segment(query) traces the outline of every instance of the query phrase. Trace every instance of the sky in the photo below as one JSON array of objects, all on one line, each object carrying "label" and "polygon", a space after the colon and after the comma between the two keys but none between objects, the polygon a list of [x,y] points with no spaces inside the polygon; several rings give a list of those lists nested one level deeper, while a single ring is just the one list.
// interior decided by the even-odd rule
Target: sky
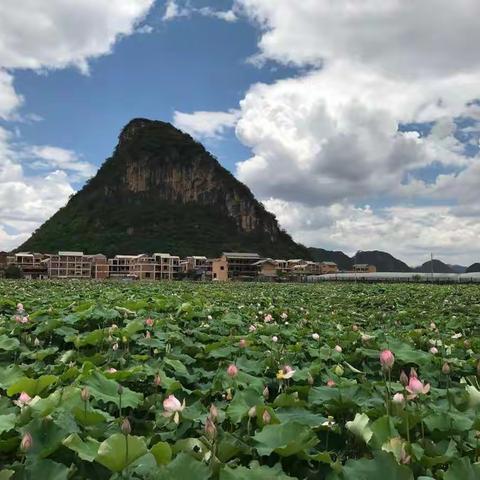
[{"label": "sky", "polygon": [[76,192],[112,152],[121,129],[134,116],[169,121],[200,141],[276,215],[282,227],[304,245],[353,252],[374,249],[387,251],[414,266],[428,260],[431,254],[447,262],[467,265],[480,260],[478,241],[480,234],[480,58],[478,54],[480,3],[476,0],[301,0],[2,0],[0,15],[0,251],[17,247]]}]

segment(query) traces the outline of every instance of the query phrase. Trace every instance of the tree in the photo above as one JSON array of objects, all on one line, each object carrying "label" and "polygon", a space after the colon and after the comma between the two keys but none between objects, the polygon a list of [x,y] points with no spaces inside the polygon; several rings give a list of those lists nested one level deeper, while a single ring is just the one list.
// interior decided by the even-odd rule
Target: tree
[{"label": "tree", "polygon": [[18,266],[11,264],[6,267],[5,272],[5,278],[14,279],[19,279],[24,277],[23,272]]}]

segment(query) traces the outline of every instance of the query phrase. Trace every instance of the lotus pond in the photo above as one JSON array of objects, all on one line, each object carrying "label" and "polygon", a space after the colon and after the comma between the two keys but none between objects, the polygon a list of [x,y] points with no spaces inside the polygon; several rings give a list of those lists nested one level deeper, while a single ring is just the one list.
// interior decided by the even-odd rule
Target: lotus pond
[{"label": "lotus pond", "polygon": [[341,480],[480,479],[480,394],[478,361],[480,357],[480,286],[324,284],[311,285],[168,283],[125,283],[0,281],[0,479],[61,480],[65,479],[254,480],[318,479]]}]

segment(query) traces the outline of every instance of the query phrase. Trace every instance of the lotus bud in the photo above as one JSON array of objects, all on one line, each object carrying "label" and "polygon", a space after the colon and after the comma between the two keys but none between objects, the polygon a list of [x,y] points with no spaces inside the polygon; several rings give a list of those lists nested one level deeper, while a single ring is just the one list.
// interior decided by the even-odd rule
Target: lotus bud
[{"label": "lotus bud", "polygon": [[154,324],[154,320],[150,318],[148,318],[145,320],[145,324],[149,327],[152,327]]},{"label": "lotus bud", "polygon": [[393,395],[392,402],[397,405],[402,406],[403,406],[405,402],[405,398],[403,394],[401,393],[397,393]]},{"label": "lotus bud", "polygon": [[337,353],[342,353],[343,350],[341,346],[337,345],[336,344],[335,348],[334,348]]},{"label": "lotus bud", "polygon": [[40,345],[40,342],[38,338],[35,338],[34,342],[34,346],[37,347]]},{"label": "lotus bud", "polygon": [[210,315],[208,315],[207,318],[210,322],[211,321],[213,317]]},{"label": "lotus bud", "polygon": [[360,329],[359,328],[355,323],[353,326],[352,324],[352,329],[355,333],[356,332]]},{"label": "lotus bud", "polygon": [[445,375],[449,375],[451,371],[451,369],[448,363],[449,362],[445,362],[442,367],[442,373]]},{"label": "lotus bud", "polygon": [[277,343],[278,341],[278,337],[276,336],[272,336],[272,342]]},{"label": "lotus bud", "polygon": [[121,430],[124,435],[129,435],[131,432],[131,425],[128,419],[129,418],[125,418],[122,423],[121,426]]},{"label": "lotus bud", "polygon": [[464,340],[464,347],[466,348],[470,348],[471,344],[472,343],[468,340]]},{"label": "lotus bud", "polygon": [[238,369],[235,364],[230,364],[228,368],[227,369],[227,373],[231,378],[235,378],[238,374]]},{"label": "lotus bud", "polygon": [[154,379],[154,384],[157,388],[158,387],[161,385],[161,378],[159,374],[157,372],[157,374]]},{"label": "lotus bud", "polygon": [[230,388],[227,389],[226,399],[227,401],[231,401],[233,397],[232,394],[232,392]]},{"label": "lotus bud", "polygon": [[89,399],[90,395],[89,391],[87,387],[84,387],[81,391],[80,395],[82,400],[85,402],[87,402]]},{"label": "lotus bud", "polygon": [[409,379],[405,372],[404,373],[403,369],[400,375],[400,382],[405,388],[408,385],[409,381]]},{"label": "lotus bud", "polygon": [[23,435],[20,446],[21,450],[26,452],[27,451],[32,447],[33,441],[31,434],[28,432],[27,432]]},{"label": "lotus bud", "polygon": [[380,354],[380,361],[381,365],[384,370],[390,370],[393,366],[395,359],[393,353],[389,350],[383,350]]},{"label": "lotus bud", "polygon": [[430,351],[430,353],[434,355],[438,354],[438,349],[434,346],[432,347],[431,347],[429,351]]},{"label": "lotus bud", "polygon": [[120,397],[123,393],[123,388],[121,384],[119,384],[117,388],[117,392]]},{"label": "lotus bud", "polygon": [[269,396],[269,391],[268,386],[265,386],[264,390],[263,391],[263,395],[264,399],[268,400]]},{"label": "lotus bud", "polygon": [[209,410],[211,419],[215,422],[218,416],[218,411],[215,405],[212,403]]},{"label": "lotus bud", "polygon": [[271,421],[271,416],[268,411],[269,410],[265,410],[263,413],[262,418],[263,423],[265,424],[269,424]]},{"label": "lotus bud", "polygon": [[314,333],[313,332],[312,337],[315,341],[319,341],[320,337],[318,333]]},{"label": "lotus bud", "polygon": [[217,429],[214,423],[211,419],[210,417],[207,417],[205,425],[205,431],[208,437],[212,440],[216,437],[217,431]]},{"label": "lotus bud", "polygon": [[253,418],[256,417],[257,413],[256,408],[256,406],[253,406],[249,409],[248,414],[249,418]]},{"label": "lotus bud", "polygon": [[309,385],[313,385],[314,383],[314,379],[310,372],[308,372],[307,377],[307,381]]},{"label": "lotus bud", "polygon": [[241,339],[239,342],[239,347],[241,348],[245,348],[247,347],[247,343],[245,339]]},{"label": "lotus bud", "polygon": [[333,379],[329,379],[327,382],[327,387],[328,387],[332,388],[336,386],[336,384],[334,380]]}]

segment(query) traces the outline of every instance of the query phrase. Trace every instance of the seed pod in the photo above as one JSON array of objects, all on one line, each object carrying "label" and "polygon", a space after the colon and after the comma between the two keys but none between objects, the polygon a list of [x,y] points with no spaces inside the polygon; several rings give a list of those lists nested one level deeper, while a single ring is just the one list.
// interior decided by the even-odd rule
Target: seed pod
[{"label": "seed pod", "polygon": [[129,418],[125,418],[122,423],[121,426],[121,430],[124,435],[129,435],[131,432],[131,425],[128,419]]}]

